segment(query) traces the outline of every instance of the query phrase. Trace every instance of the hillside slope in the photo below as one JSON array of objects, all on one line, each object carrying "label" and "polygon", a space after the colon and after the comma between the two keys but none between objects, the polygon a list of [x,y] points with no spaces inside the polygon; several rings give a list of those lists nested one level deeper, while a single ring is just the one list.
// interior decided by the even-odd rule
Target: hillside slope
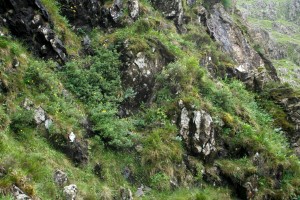
[{"label": "hillside slope", "polygon": [[83,0],[0,0],[0,184],[0,199],[64,199],[68,200],[83,199],[120,199],[124,200],[141,199],[192,199],[300,199],[300,93],[296,83],[294,87],[281,83],[271,57],[257,47],[257,41],[238,10],[233,8],[229,1],[209,0],[150,0],[106,1]]},{"label": "hillside slope", "polygon": [[238,8],[239,8],[252,27],[252,34],[262,46],[261,50],[263,50],[272,58],[280,77],[283,82],[286,82],[295,87],[299,87],[300,73],[300,37],[299,33],[300,29],[300,13],[299,11],[300,1],[296,0],[272,1],[274,0],[263,1],[256,0],[252,1],[237,1]]}]

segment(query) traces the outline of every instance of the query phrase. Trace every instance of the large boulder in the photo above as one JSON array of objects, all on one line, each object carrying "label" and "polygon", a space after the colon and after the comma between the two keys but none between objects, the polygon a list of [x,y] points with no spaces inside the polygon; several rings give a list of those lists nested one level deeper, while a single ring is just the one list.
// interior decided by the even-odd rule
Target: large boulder
[{"label": "large boulder", "polygon": [[152,5],[157,9],[161,11],[166,18],[175,20],[175,24],[178,26],[182,25],[183,23],[183,14],[184,16],[183,4],[182,0],[163,0],[165,1],[157,0],[151,0]]},{"label": "large boulder", "polygon": [[137,0],[128,0],[128,8],[130,17],[135,20],[138,18],[139,14],[139,1]]},{"label": "large boulder", "polygon": [[28,44],[29,48],[39,56],[48,59],[52,58],[53,59],[59,60],[64,63],[66,61],[67,53],[61,40],[57,37],[52,29],[52,22],[49,14],[46,9],[39,0],[22,0],[24,1],[16,0],[2,0],[0,3],[0,18],[3,18],[5,22],[4,26],[9,27],[8,28],[13,35],[20,38]]},{"label": "large boulder", "polygon": [[181,109],[181,113],[179,122],[180,130],[180,134],[184,141],[187,148],[191,155],[199,155],[205,158],[210,156],[216,151],[215,132],[212,117],[206,111],[202,110],[198,110],[190,111],[184,106],[182,102],[179,103]]}]

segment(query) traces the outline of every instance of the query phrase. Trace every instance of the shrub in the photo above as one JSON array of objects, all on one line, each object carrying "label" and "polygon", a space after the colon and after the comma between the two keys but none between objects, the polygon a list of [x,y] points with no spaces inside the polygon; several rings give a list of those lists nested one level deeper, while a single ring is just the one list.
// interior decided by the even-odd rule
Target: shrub
[{"label": "shrub", "polygon": [[16,112],[15,111],[11,117],[11,122],[10,127],[12,131],[17,132],[23,132],[23,129],[33,127],[35,126],[35,124],[33,116],[33,111],[29,110],[22,109],[18,109]]},{"label": "shrub", "polygon": [[151,187],[160,191],[165,191],[170,190],[170,180],[169,176],[164,173],[159,172],[159,173],[156,174],[151,177],[150,184]]},{"label": "shrub", "polygon": [[44,92],[48,89],[49,91],[50,87],[50,86],[44,78],[46,77],[43,77],[39,68],[39,66],[35,66],[42,63],[37,63],[32,63],[32,65],[27,68],[25,72],[24,81],[29,87],[37,88],[39,92]]},{"label": "shrub", "polygon": [[0,131],[5,129],[9,123],[9,118],[1,106],[0,108],[0,123],[1,121],[0,126]]},{"label": "shrub", "polygon": [[120,100],[122,96],[122,91],[120,73],[119,71],[120,63],[118,59],[119,55],[115,52],[102,48],[100,48],[95,51],[95,56],[89,56],[84,59],[67,63],[65,68],[61,73],[62,78],[65,78],[64,82],[66,87],[76,95],[83,102],[95,105],[103,101],[112,101],[116,102]]},{"label": "shrub", "polygon": [[116,116],[117,110],[115,106],[107,103],[108,104],[99,104],[96,108],[92,109],[90,118],[93,124],[93,130],[100,135],[105,142],[110,146],[116,148],[123,148],[132,146],[133,144],[132,140],[134,136],[131,131],[132,127],[132,124],[130,120],[125,118],[121,119],[120,119]]}]

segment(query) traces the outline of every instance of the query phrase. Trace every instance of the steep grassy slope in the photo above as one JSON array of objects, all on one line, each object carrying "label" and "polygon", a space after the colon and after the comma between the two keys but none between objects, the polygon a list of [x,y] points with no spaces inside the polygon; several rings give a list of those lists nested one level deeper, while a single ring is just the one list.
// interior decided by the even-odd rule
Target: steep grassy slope
[{"label": "steep grassy slope", "polygon": [[[197,22],[197,6],[189,7],[184,4],[187,21],[185,33],[180,34],[173,21],[165,19],[160,11],[154,9],[148,1],[140,1],[140,18],[125,26],[109,28],[95,28],[91,31],[78,30],[74,31],[59,11],[61,7],[54,1],[42,0],[52,18],[57,35],[64,38],[64,43],[70,56],[67,63],[60,65],[54,60],[44,60],[28,51],[29,47],[20,39],[11,35],[6,28],[1,27],[1,32],[5,33],[0,39],[0,167],[6,170],[0,173],[0,199],[13,199],[11,189],[14,184],[33,199],[65,199],[62,187],[54,183],[53,176],[56,168],[66,172],[69,180],[65,185],[76,184],[78,188],[77,199],[121,199],[120,187],[128,188],[134,193],[142,185],[152,188],[144,191],[145,195],[134,199],[247,199],[249,191],[255,193],[255,199],[298,199],[300,195],[300,160],[291,149],[287,136],[295,125],[288,121],[285,111],[269,98],[268,88],[273,89],[272,85],[266,86],[266,94],[249,91],[243,83],[236,79],[213,77],[200,62],[209,55],[217,75],[236,64],[209,35],[205,27]],[[183,105],[187,110],[204,111],[212,117],[217,143],[215,152],[209,157],[191,153],[180,133],[182,128],[179,124]],[[124,55],[135,55],[141,52],[146,55],[148,60],[159,58],[160,53],[170,57],[171,62],[159,62],[166,64],[154,77],[155,83],[148,99],[142,102],[137,102],[135,88],[124,84]],[[80,43],[86,35],[90,36],[92,53],[88,55],[82,54]],[[35,116],[40,107],[45,112],[46,119],[52,121],[38,123]],[[136,109],[131,109],[129,114],[120,112],[129,105],[134,104]],[[76,142],[71,142],[69,136],[72,131],[76,136]],[[246,188],[250,183],[254,190]],[[108,6],[112,1],[105,1]],[[202,1],[197,1],[198,6]]]}]

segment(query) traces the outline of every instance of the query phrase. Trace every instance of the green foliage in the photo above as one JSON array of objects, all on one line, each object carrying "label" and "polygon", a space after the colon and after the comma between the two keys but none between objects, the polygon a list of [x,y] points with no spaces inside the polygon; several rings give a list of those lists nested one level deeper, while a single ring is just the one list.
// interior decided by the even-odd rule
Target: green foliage
[{"label": "green foliage", "polygon": [[117,53],[113,51],[108,50],[104,48],[100,48],[96,50],[96,51],[94,56],[89,56],[84,59],[67,63],[62,72],[61,73],[62,77],[67,79],[64,80],[66,88],[73,92],[80,100],[87,103],[91,105],[95,105],[103,101],[108,101],[117,102],[121,100],[122,94],[120,75],[119,71],[120,65],[118,58],[119,57]]},{"label": "green foliage", "polygon": [[119,55],[115,52],[104,48],[98,48],[93,56],[89,56],[81,60],[71,62],[67,63],[60,76],[65,78],[64,82],[66,88],[73,92],[82,102],[86,104],[89,111],[91,121],[93,125],[93,130],[102,137],[102,139],[106,142],[108,146],[116,148],[132,147],[132,142],[133,134],[131,133],[132,125],[131,121],[128,119],[120,119],[116,116],[118,103],[122,101],[123,99],[131,97],[133,94],[131,90],[123,92],[121,84]]},{"label": "green foliage", "polygon": [[44,74],[42,74],[41,70],[38,68],[41,66],[37,66],[38,64],[37,62],[27,68],[25,72],[24,81],[29,87],[34,88],[38,91],[41,92],[46,92],[44,91],[50,90],[50,85],[46,83],[47,78],[42,75],[46,75]]},{"label": "green foliage", "polygon": [[256,167],[252,164],[251,160],[245,157],[246,158],[244,158],[237,160],[220,160],[216,162],[219,167],[224,174],[233,179],[237,179],[239,181],[245,181],[245,178],[256,173],[257,171]]},{"label": "green foliage", "polygon": [[153,175],[150,180],[150,186],[155,189],[161,191],[166,191],[170,190],[170,179],[167,174],[162,173],[158,173],[154,175]]},{"label": "green foliage", "polygon": [[10,126],[11,130],[15,132],[16,133],[24,134],[24,130],[28,128],[36,126],[35,125],[35,124],[33,116],[33,112],[32,110],[28,110],[20,108],[19,108],[12,114],[11,118],[11,122]]},{"label": "green foliage", "polygon": [[0,123],[1,121],[0,126],[0,131],[4,130],[10,122],[10,120],[8,116],[5,112],[1,106],[0,109]]},{"label": "green foliage", "polygon": [[[130,168],[134,181],[130,187],[137,188],[141,182],[154,188],[142,199],[170,199],[174,200],[231,199],[229,189],[208,186],[201,180],[204,167],[199,157],[189,161],[195,169],[191,170],[194,176],[189,180],[190,172],[182,165],[183,157],[186,153],[178,136],[179,131],[174,122],[180,117],[178,102],[180,98],[189,110],[205,110],[212,115],[217,133],[217,146],[224,142],[231,158],[216,158],[214,165],[220,168],[223,174],[231,177],[235,184],[242,184],[249,175],[258,174],[260,183],[259,195],[263,196],[269,194],[276,199],[299,196],[300,181],[299,160],[291,151],[284,133],[279,127],[288,127],[284,120],[287,116],[282,109],[272,101],[283,97],[296,95],[286,87],[266,88],[267,106],[257,102],[265,95],[258,96],[248,91],[240,81],[212,79],[199,64],[199,59],[212,58],[211,66],[217,75],[225,76],[227,67],[231,67],[233,62],[210,37],[196,21],[197,12],[195,5],[193,13],[186,13],[191,21],[187,26],[187,34],[177,34],[173,21],[165,20],[159,12],[152,9],[147,0],[141,2],[141,12],[146,14],[125,28],[114,28],[112,32],[93,31],[98,33],[92,37],[94,46],[99,46],[94,55],[72,60],[58,70],[56,63],[49,61],[38,61],[30,56],[30,62],[25,62],[27,58],[21,45],[9,39],[0,38],[0,53],[4,61],[1,67],[1,78],[8,82],[9,90],[1,99],[0,118],[0,131],[7,126],[11,128],[0,133],[0,165],[8,169],[8,174],[0,180],[0,188],[24,183],[24,191],[44,199],[63,199],[62,191],[52,182],[54,169],[62,169],[67,172],[70,182],[77,184],[80,190],[77,198],[88,199],[113,199],[121,185],[128,185],[128,181],[121,175],[124,168]],[[155,59],[159,51],[152,39],[159,41],[176,57],[176,61],[163,69],[157,78],[152,101],[146,104],[129,118],[119,118],[117,115],[120,104],[125,98],[131,98],[136,94],[129,88],[126,92],[122,89],[119,54],[111,50],[128,39],[129,49],[134,54],[143,51]],[[86,131],[80,122],[87,118],[94,135],[84,139],[89,143],[89,162],[84,168],[78,168],[63,154],[55,148],[63,149],[67,142],[67,135],[71,130],[75,132],[77,139],[82,140]],[[65,36],[64,41],[71,55],[76,54],[79,48],[80,40],[70,29],[65,19],[59,15],[59,8],[54,1],[42,0],[54,21],[54,28],[59,36]],[[15,110],[23,97],[30,98],[36,106],[40,104],[54,122],[47,132],[43,126],[36,126],[33,120],[33,112],[19,108]],[[283,166],[283,174],[280,190],[274,189],[274,174],[279,166]],[[258,151],[264,161],[264,165],[262,169],[252,164],[252,155]],[[16,55],[22,64],[16,69],[11,69],[11,61]],[[170,192],[170,182],[174,177],[178,180],[179,188]],[[19,134],[26,130],[26,142],[16,139],[14,133]],[[94,175],[94,165],[101,163],[100,178]],[[221,1],[226,8],[230,8],[230,1]],[[193,188],[196,183],[202,187]],[[135,148],[130,148],[133,144],[137,144]],[[196,6],[203,2],[197,1]],[[237,153],[237,149],[244,150]]]},{"label": "green foliage", "polygon": [[221,2],[225,8],[230,8],[232,3],[231,0],[221,0]]},{"label": "green foliage", "polygon": [[97,133],[102,137],[104,141],[106,141],[109,146],[117,148],[122,148],[129,147],[133,145],[133,141],[131,140],[136,136],[130,131],[133,129],[131,120],[129,118],[125,118],[121,119],[117,117],[116,116],[117,112],[116,107],[111,104],[99,104],[99,105],[91,110],[91,114],[90,118],[93,124],[93,130]]},{"label": "green foliage", "polygon": [[158,128],[147,134],[143,141],[142,160],[142,164],[150,175],[160,172],[165,173],[168,175],[173,175],[173,168],[175,163],[181,163],[182,159],[183,147],[182,149],[181,141],[176,140],[177,133],[177,129],[173,125],[167,124],[162,128]]}]

